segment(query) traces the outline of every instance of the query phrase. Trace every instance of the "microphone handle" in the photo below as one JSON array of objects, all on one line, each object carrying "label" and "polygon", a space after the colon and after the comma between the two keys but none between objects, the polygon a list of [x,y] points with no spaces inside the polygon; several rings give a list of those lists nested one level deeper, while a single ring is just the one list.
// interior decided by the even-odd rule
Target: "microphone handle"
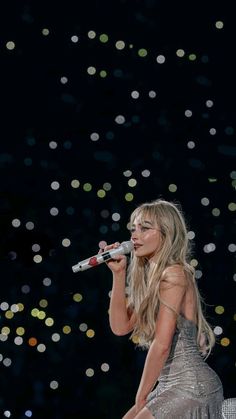
[{"label": "microphone handle", "polygon": [[74,273],[78,272],[79,271],[83,271],[98,265],[108,260],[112,259],[112,257],[109,251],[103,253],[95,255],[80,262],[76,265],[72,266],[72,269]]},{"label": "microphone handle", "polygon": [[131,252],[133,248],[133,242],[131,241],[125,241],[127,242],[122,242],[120,246],[118,248],[114,248],[109,250],[102,253],[98,253],[98,254],[79,262],[76,265],[72,266],[73,273],[74,272],[83,271],[107,261],[111,259],[116,255],[126,254]]}]

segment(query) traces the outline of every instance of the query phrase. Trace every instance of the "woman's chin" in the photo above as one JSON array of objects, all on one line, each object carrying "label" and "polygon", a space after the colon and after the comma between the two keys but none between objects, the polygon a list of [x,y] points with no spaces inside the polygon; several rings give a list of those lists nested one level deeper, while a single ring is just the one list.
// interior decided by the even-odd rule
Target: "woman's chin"
[{"label": "woman's chin", "polygon": [[150,262],[151,262],[155,255],[156,254],[149,254],[144,251],[140,250],[142,249],[137,249],[135,252],[135,256],[139,258],[143,258],[145,261]]},{"label": "woman's chin", "polygon": [[137,248],[136,250],[135,248],[135,256],[138,257],[148,258],[148,256],[145,251],[144,252],[141,248]]}]

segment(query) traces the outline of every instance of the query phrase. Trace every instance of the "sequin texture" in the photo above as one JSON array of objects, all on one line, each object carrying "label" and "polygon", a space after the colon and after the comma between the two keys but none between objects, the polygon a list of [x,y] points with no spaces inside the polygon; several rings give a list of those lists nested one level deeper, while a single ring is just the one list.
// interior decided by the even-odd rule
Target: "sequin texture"
[{"label": "sequin texture", "polygon": [[159,378],[157,387],[149,394],[147,406],[155,419],[202,419],[206,418],[217,419],[222,418],[222,413],[223,389],[222,384],[218,376],[203,359],[197,347],[197,329],[194,323],[186,319],[182,316],[179,316],[177,328],[173,340],[171,351]]}]

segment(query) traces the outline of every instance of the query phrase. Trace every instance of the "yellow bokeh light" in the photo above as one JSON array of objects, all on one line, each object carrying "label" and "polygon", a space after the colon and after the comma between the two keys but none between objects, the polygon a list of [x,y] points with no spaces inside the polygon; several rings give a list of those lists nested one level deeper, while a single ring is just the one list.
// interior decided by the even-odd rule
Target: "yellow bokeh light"
[{"label": "yellow bokeh light", "polygon": [[176,192],[177,190],[177,186],[174,184],[170,184],[168,188],[170,192]]},{"label": "yellow bokeh light", "polygon": [[126,193],[125,198],[125,200],[129,202],[133,200],[134,199],[134,195],[131,193]]},{"label": "yellow bokeh light", "polygon": [[48,305],[48,301],[45,299],[41,299],[39,303],[39,306],[43,308],[46,308]]},{"label": "yellow bokeh light", "polygon": [[223,338],[222,338],[220,342],[222,346],[226,346],[225,347],[229,345],[230,343],[230,342],[229,338],[225,337]]},{"label": "yellow bokeh light", "polygon": [[97,196],[100,198],[104,198],[106,196],[106,192],[102,189],[101,189],[97,191]]},{"label": "yellow bokeh light", "polygon": [[17,327],[16,332],[17,335],[22,336],[24,335],[25,331],[26,330],[22,327]]},{"label": "yellow bokeh light", "polygon": [[197,57],[196,58],[196,54],[190,54],[189,57],[190,62],[191,61],[195,61]]},{"label": "yellow bokeh light", "polygon": [[91,377],[94,375],[94,370],[92,368],[88,368],[85,373],[86,373],[86,376]]},{"label": "yellow bokeh light", "polygon": [[42,34],[45,36],[49,35],[49,30],[47,28],[43,28],[42,30]]},{"label": "yellow bokeh light", "polygon": [[128,184],[130,187],[134,187],[138,184],[137,183],[136,179],[132,178],[130,179],[129,179]]},{"label": "yellow bokeh light", "polygon": [[74,178],[71,182],[72,189],[73,188],[79,188],[80,184],[79,180],[75,179]]},{"label": "yellow bokeh light", "polygon": [[103,43],[104,43],[108,42],[108,38],[109,39],[107,34],[102,34],[99,36],[99,40]]},{"label": "yellow bokeh light", "polygon": [[91,191],[92,189],[92,185],[89,183],[85,183],[83,186],[83,190],[87,192]]},{"label": "yellow bokeh light", "polygon": [[198,265],[198,261],[196,259],[192,259],[190,263],[192,265],[190,266],[196,267]]},{"label": "yellow bokeh light", "polygon": [[52,318],[48,317],[47,319],[46,317],[45,324],[50,327],[54,324],[54,320]]},{"label": "yellow bokeh light", "polygon": [[43,311],[39,311],[37,317],[41,320],[42,320],[46,317],[46,313]]},{"label": "yellow bokeh light", "polygon": [[3,335],[8,335],[10,332],[10,328],[5,326],[6,327],[2,327],[1,332]]},{"label": "yellow bokeh light", "polygon": [[115,45],[118,50],[121,50],[125,48],[125,42],[121,40],[117,41]]},{"label": "yellow bokeh light", "polygon": [[35,263],[41,263],[42,261],[42,256],[38,254],[34,256],[33,259]]},{"label": "yellow bokeh light", "polygon": [[80,302],[82,299],[83,298],[81,294],[77,293],[73,295],[73,300],[76,302]]},{"label": "yellow bokeh light", "polygon": [[19,312],[24,310],[24,304],[20,303],[17,303],[18,309]]},{"label": "yellow bokeh light", "polygon": [[218,306],[216,307],[215,308],[215,312],[218,314],[223,314],[225,310],[223,306]]},{"label": "yellow bokeh light", "polygon": [[15,47],[15,42],[11,41],[8,41],[6,44],[6,48],[9,50],[13,50]]},{"label": "yellow bokeh light", "polygon": [[67,325],[65,325],[62,330],[63,330],[64,335],[65,334],[67,334],[71,333],[71,327]]},{"label": "yellow bokeh light", "polygon": [[87,337],[92,338],[94,337],[95,333],[95,331],[91,329],[88,329],[86,333]]},{"label": "yellow bokeh light", "polygon": [[185,51],[182,49],[178,49],[176,52],[176,54],[177,56],[182,58],[185,54]]},{"label": "yellow bokeh light", "polygon": [[31,310],[31,314],[33,317],[37,317],[39,312],[40,311],[36,308],[34,308]]},{"label": "yellow bokeh light", "polygon": [[138,55],[141,57],[146,57],[148,53],[146,49],[142,48],[138,50]]},{"label": "yellow bokeh light", "polygon": [[100,77],[105,78],[107,75],[107,71],[103,70],[101,70],[100,73]]},{"label": "yellow bokeh light", "polygon": [[8,310],[7,312],[6,310],[5,317],[8,319],[12,319],[14,317],[14,313],[10,310]]},{"label": "yellow bokeh light", "polygon": [[92,30],[91,29],[88,33],[88,37],[91,39],[94,39],[96,36],[96,32]]},{"label": "yellow bokeh light", "polygon": [[231,211],[236,211],[236,203],[232,202],[230,204],[229,202],[228,209]]}]

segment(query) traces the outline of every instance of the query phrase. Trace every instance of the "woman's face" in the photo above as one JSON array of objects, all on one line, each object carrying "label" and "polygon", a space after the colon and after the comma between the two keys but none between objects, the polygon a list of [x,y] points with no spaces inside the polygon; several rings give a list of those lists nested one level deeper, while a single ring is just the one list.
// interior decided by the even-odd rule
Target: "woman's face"
[{"label": "woman's face", "polygon": [[134,244],[134,252],[137,257],[142,257],[146,258],[150,260],[156,253],[161,247],[162,241],[162,236],[160,230],[155,224],[155,226],[148,215],[144,217],[137,216],[134,221],[131,227],[131,239]]}]

